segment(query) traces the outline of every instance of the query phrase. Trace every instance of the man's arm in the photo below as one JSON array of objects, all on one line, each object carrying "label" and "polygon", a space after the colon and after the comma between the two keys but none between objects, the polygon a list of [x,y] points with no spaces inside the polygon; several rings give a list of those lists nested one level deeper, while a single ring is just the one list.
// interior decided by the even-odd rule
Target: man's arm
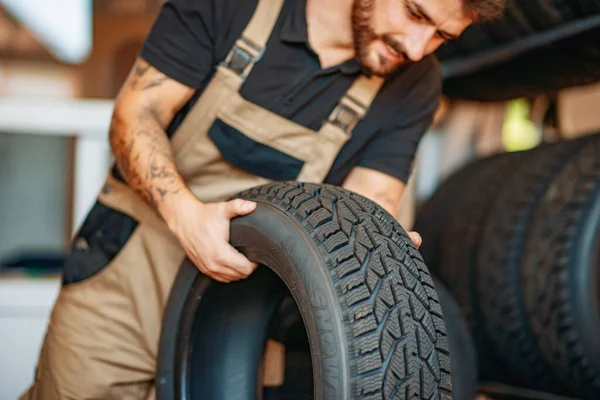
[{"label": "man's arm", "polygon": [[167,77],[142,59],[138,59],[116,99],[109,136],[110,145],[115,155],[117,164],[125,180],[144,200],[155,208],[164,218],[168,218],[169,202],[176,201],[177,195],[183,194],[188,190],[175,167],[170,141],[164,131],[176,113],[192,97],[193,89]]},{"label": "man's arm", "polygon": [[405,188],[405,183],[400,180],[389,175],[375,170],[363,167],[354,167],[350,172],[342,185],[343,188],[353,191],[366,197],[374,201],[384,208],[395,218],[397,218],[399,204]]},{"label": "man's arm", "polygon": [[156,209],[180,243],[186,254],[203,273],[218,281],[229,282],[248,277],[257,266],[229,244],[230,219],[252,212],[257,204],[239,199],[218,203],[202,203],[188,188],[176,168],[170,141],[164,129],[172,120],[177,111],[192,97],[193,89],[167,77],[142,59],[138,59],[117,97],[110,130],[110,145],[116,157],[117,164],[127,182],[142,198]]}]

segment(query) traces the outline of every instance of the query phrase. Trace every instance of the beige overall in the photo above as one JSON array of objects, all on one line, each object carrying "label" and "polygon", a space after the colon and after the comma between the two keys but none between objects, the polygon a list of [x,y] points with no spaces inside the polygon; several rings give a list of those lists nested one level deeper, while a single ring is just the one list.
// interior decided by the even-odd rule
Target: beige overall
[{"label": "beige overall", "polygon": [[[127,214],[140,223],[120,252],[105,268],[86,280],[64,286],[56,301],[40,356],[35,384],[23,398],[40,399],[142,399],[147,395],[154,377],[163,310],[179,267],[185,256],[177,241],[154,211],[127,186],[109,175],[97,200],[103,204]],[[322,182],[341,148],[350,138],[353,127],[364,115],[383,83],[381,78],[359,76],[317,133],[244,100],[238,91],[263,51],[280,11],[283,0],[260,0],[252,19],[209,84],[172,139],[177,168],[192,191],[202,202],[219,202],[236,193],[271,181],[236,168],[224,159],[208,134],[209,129],[216,119],[220,119],[255,141],[278,150],[305,162],[297,181]]]}]

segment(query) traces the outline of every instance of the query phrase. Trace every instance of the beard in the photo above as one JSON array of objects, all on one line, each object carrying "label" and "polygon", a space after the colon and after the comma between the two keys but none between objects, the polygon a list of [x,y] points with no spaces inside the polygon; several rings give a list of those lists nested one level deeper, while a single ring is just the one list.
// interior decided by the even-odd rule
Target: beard
[{"label": "beard", "polygon": [[[372,27],[372,18],[375,2],[377,0],[353,0],[352,19],[354,49],[358,63],[371,74],[382,76],[387,76],[394,72],[402,65],[407,63],[408,58],[402,44],[394,39],[391,35],[386,34],[378,35]],[[401,62],[393,61],[373,51],[371,45],[376,41],[381,41],[394,49],[397,53],[401,54],[403,59]]]}]

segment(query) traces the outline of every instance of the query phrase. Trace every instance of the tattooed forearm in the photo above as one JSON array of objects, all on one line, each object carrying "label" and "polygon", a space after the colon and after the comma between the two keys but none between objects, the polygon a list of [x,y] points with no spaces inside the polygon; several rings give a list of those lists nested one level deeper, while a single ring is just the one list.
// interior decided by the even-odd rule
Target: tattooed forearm
[{"label": "tattooed forearm", "polygon": [[126,181],[138,194],[141,198],[151,205],[164,217],[168,217],[177,207],[180,192],[191,193],[176,169],[171,143],[165,132],[165,128],[175,114],[191,97],[193,93],[192,89],[170,79],[142,59],[137,59],[134,67],[116,99],[109,137],[111,148],[115,156],[117,165]]},{"label": "tattooed forearm", "polygon": [[120,171],[127,182],[146,202],[158,210],[166,196],[178,193],[185,188],[185,184],[176,169],[170,143],[159,121],[148,111],[139,115],[135,124],[135,128],[130,128],[116,113],[113,118],[110,135],[112,148]]}]

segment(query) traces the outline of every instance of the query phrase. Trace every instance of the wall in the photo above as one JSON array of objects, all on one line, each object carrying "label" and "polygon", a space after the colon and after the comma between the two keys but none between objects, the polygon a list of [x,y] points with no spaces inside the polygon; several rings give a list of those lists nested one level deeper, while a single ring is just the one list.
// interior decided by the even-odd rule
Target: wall
[{"label": "wall", "polygon": [[124,69],[128,72],[132,65],[138,49],[151,26],[156,14],[127,16],[110,14],[98,14],[94,16],[93,48],[92,53],[82,68],[82,96],[89,98],[114,98],[120,85],[124,79],[123,73]]}]

